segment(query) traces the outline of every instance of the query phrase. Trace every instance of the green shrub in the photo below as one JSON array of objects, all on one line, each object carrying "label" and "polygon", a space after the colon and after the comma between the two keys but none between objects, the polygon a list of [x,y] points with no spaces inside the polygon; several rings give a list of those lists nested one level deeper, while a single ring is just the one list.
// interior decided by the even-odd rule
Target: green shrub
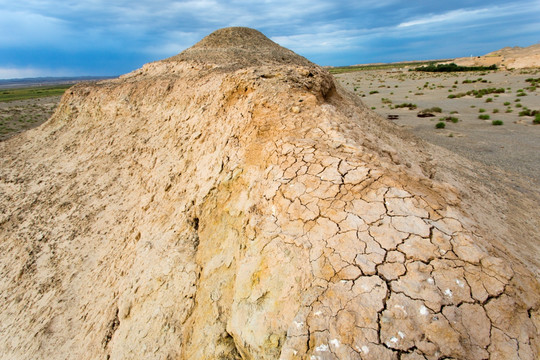
[{"label": "green shrub", "polygon": [[494,100],[492,98],[488,98],[484,101],[487,103],[491,102]]},{"label": "green shrub", "polygon": [[499,112],[499,109],[495,108],[496,109],[493,109],[492,113],[494,113],[494,114]]},{"label": "green shrub", "polygon": [[470,90],[464,93],[460,93],[454,94],[449,95],[448,98],[460,98],[468,95],[469,96],[473,96],[477,98],[482,98],[484,95],[493,94],[505,93],[505,89],[503,88],[485,88],[487,89],[474,90]]},{"label": "green shrub", "polygon": [[531,110],[527,108],[524,108],[524,110],[519,112],[519,116],[536,116],[540,111],[536,110]]},{"label": "green shrub", "polygon": [[493,120],[492,123],[492,125],[502,125],[504,124],[502,120]]},{"label": "green shrub", "polygon": [[480,108],[479,111],[479,113],[484,113],[486,110],[484,108]]},{"label": "green shrub", "polygon": [[444,129],[446,125],[445,122],[438,122],[435,126],[436,129]]},{"label": "green shrub", "polygon": [[533,86],[539,86],[540,84],[540,78],[535,78],[537,79],[531,78],[526,79],[525,81],[530,83]]},{"label": "green shrub", "polygon": [[484,114],[483,115],[479,115],[478,118],[482,120],[488,120],[490,119],[490,115]]},{"label": "green shrub", "polygon": [[521,105],[523,104],[520,103],[516,104],[517,109],[518,108],[521,108],[523,106]]},{"label": "green shrub", "polygon": [[540,113],[538,113],[535,115],[535,119],[533,120],[533,124],[540,124]]},{"label": "green shrub", "polygon": [[511,104],[511,103],[507,101],[506,103],[505,101],[503,105],[508,106]]},{"label": "green shrub", "polygon": [[403,104],[395,105],[394,108],[408,108],[410,110],[416,109],[417,107],[417,105],[416,104],[408,103],[401,103]]},{"label": "green shrub", "polygon": [[520,97],[523,96],[527,96],[527,94],[523,92],[519,92],[521,93],[519,93],[515,95]]},{"label": "green shrub", "polygon": [[415,68],[414,71],[435,72],[446,72],[469,71],[480,71],[493,70],[497,70],[497,65],[485,66],[473,66],[469,67],[465,66],[459,66],[454,63],[446,64],[439,64],[435,65],[434,63],[429,65]]},{"label": "green shrub", "polygon": [[374,91],[370,91],[369,94],[372,95],[370,94],[375,94],[380,93],[376,90],[372,90]]}]

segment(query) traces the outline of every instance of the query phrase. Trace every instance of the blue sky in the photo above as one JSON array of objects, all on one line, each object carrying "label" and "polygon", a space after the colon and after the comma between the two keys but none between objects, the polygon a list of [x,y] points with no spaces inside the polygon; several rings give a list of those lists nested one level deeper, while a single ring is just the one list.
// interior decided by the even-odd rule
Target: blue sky
[{"label": "blue sky", "polygon": [[145,63],[175,55],[218,28],[230,26],[246,26],[256,28],[273,40],[321,65],[346,65],[362,63],[448,58],[484,54],[506,46],[527,46],[540,42],[540,0],[491,1],[379,0],[348,1],[336,0],[266,0],[258,1],[236,0],[37,0],[0,0],[0,78],[12,78],[46,76],[119,75],[140,67]]}]

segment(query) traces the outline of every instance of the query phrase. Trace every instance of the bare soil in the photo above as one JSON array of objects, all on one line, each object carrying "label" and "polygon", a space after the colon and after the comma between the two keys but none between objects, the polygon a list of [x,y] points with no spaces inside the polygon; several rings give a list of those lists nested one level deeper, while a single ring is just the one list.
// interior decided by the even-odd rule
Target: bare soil
[{"label": "bare soil", "polygon": [[40,98],[24,100],[19,100],[8,102],[0,102],[0,141],[5,140],[17,134],[40,125],[51,117],[60,101],[61,96],[54,96],[52,97]]}]

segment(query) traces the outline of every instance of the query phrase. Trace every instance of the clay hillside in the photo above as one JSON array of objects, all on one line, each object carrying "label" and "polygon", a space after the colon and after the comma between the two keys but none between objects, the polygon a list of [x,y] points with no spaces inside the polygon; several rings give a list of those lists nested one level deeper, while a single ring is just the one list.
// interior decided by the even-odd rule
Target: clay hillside
[{"label": "clay hillside", "polygon": [[[536,218],[520,203],[508,213],[501,210],[508,203],[471,180],[483,171],[481,167],[446,151],[430,147],[367,109],[354,95],[339,88],[327,71],[247,28],[220,29],[177,56],[150,64],[118,79],[78,85],[67,92],[55,114],[45,124],[0,144],[0,359],[537,359],[540,352],[540,293]],[[516,216],[529,222],[513,223]]]},{"label": "clay hillside", "polygon": [[484,66],[497,65],[497,66],[510,69],[536,68],[540,67],[540,44],[536,44],[525,48],[519,47],[507,47],[487,54],[483,56],[458,58],[454,62],[459,65],[464,66]]}]

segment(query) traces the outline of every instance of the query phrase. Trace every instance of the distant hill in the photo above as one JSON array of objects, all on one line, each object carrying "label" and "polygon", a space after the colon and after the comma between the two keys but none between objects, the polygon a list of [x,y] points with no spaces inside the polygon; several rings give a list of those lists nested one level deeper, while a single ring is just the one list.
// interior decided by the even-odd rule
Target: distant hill
[{"label": "distant hill", "polygon": [[82,77],[45,77],[31,78],[9,79],[0,79],[0,89],[13,88],[27,87],[40,86],[57,85],[64,84],[73,84],[86,81],[91,81],[107,79],[115,78],[117,76],[84,76]]},{"label": "distant hill", "polygon": [[500,67],[510,69],[535,68],[540,67],[540,43],[525,47],[507,47],[487,54],[483,56],[458,58],[453,61],[458,65],[465,66],[487,66],[495,64]]}]

